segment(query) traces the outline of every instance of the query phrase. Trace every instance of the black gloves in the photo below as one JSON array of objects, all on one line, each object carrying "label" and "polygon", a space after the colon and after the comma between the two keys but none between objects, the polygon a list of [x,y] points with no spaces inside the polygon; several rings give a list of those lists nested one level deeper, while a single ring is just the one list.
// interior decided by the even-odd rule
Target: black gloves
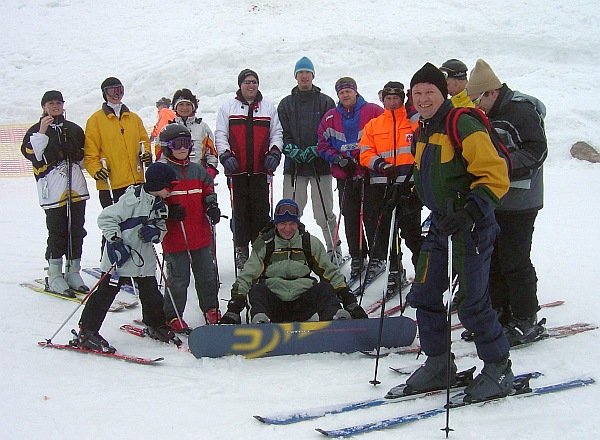
[{"label": "black gloves", "polygon": [[278,148],[274,146],[265,156],[264,165],[267,170],[271,173],[274,173],[281,160],[281,152]]},{"label": "black gloves", "polygon": [[175,221],[181,221],[185,220],[186,215],[186,211],[185,207],[184,207],[179,204],[168,205],[168,219],[171,219]]},{"label": "black gloves", "polygon": [[227,311],[220,320],[219,324],[241,324],[241,313],[246,305],[246,297],[242,295],[236,294],[232,294],[231,298],[228,303]]},{"label": "black gloves", "polygon": [[483,217],[483,214],[475,202],[471,201],[468,201],[463,208],[453,212],[449,212],[444,216],[440,222],[440,227],[445,234],[450,235],[470,231],[473,227],[476,221]]},{"label": "black gloves", "polygon": [[97,180],[107,181],[109,177],[110,169],[102,167],[98,170],[94,176],[94,179]]},{"label": "black gloves", "polygon": [[72,139],[67,138],[62,145],[62,151],[65,157],[69,158],[72,162],[77,162],[83,159],[84,153],[82,148],[76,147]]},{"label": "black gloves", "polygon": [[146,166],[150,165],[152,162],[152,155],[150,152],[146,151],[145,151],[141,154],[140,155],[140,159],[142,163]]},{"label": "black gloves", "polygon": [[392,180],[395,181],[398,176],[398,171],[397,167],[387,162],[382,158],[378,158],[374,163],[373,167],[375,171],[386,176],[387,177]]},{"label": "black gloves", "polygon": [[355,162],[353,158],[349,158],[340,154],[335,158],[333,163],[337,165],[345,171],[348,177],[351,177],[355,171],[357,167],[357,163]]},{"label": "black gloves", "polygon": [[336,294],[338,298],[343,305],[345,310],[349,312],[353,319],[363,319],[368,318],[368,316],[362,307],[357,303],[356,298],[351,292],[348,287],[344,287],[336,290]]},{"label": "black gloves", "polygon": [[206,213],[210,220],[212,225],[219,223],[221,215],[221,212],[216,201],[209,203],[207,207]]},{"label": "black gloves", "polygon": [[123,242],[122,238],[114,236],[111,240],[106,242],[107,252],[108,258],[112,265],[116,263],[117,267],[121,267],[130,257],[130,253],[127,247]]}]

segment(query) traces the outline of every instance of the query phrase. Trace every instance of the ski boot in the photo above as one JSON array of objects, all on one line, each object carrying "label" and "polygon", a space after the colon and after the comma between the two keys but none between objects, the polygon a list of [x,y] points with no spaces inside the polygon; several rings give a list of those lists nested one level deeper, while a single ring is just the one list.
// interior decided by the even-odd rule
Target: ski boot
[{"label": "ski boot", "polygon": [[369,283],[379,276],[385,271],[386,267],[386,260],[372,259],[370,263],[367,268],[367,271],[365,277],[365,283]]},{"label": "ski boot", "polygon": [[74,260],[68,260],[66,266],[66,272],[64,277],[67,283],[70,288],[80,292],[88,293],[90,289],[85,283],[82,278],[80,274],[81,266],[81,259],[76,259]]},{"label": "ski boot", "polygon": [[183,320],[183,317],[180,321],[180,319],[176,317],[172,319],[167,323],[167,324],[173,332],[177,333],[188,334],[192,331],[191,330],[187,323]]},{"label": "ski boot", "polygon": [[98,331],[94,331],[88,330],[81,326],[78,334],[74,329],[70,332],[76,337],[68,343],[74,347],[79,347],[94,351],[109,353],[115,353],[116,349],[109,344],[99,333]]},{"label": "ski boot", "polygon": [[545,322],[545,318],[537,322],[537,315],[533,315],[532,317],[526,318],[513,318],[504,328],[505,334],[511,347],[537,341],[538,340],[544,338],[546,334],[546,329],[544,326]]},{"label": "ski boot", "polygon": [[511,393],[513,386],[514,375],[511,368],[512,364],[508,357],[497,363],[485,362],[481,373],[465,388],[465,392],[464,402],[469,403],[480,402],[500,397],[504,397]]},{"label": "ski boot", "polygon": [[183,342],[177,337],[173,331],[169,326],[165,324],[157,327],[147,326],[146,331],[147,335],[153,339],[155,339],[165,343],[169,343],[173,342],[178,348]]},{"label": "ski boot", "polygon": [[205,314],[206,323],[210,325],[218,324],[218,323],[221,319],[221,313],[217,308],[213,308],[208,310]]},{"label": "ski boot", "polygon": [[46,290],[70,298],[76,298],[75,294],[65,280],[62,272],[63,262],[62,257],[57,259],[49,259],[48,262],[49,265],[47,270],[46,285]]},{"label": "ski boot", "polygon": [[251,323],[254,324],[266,324],[270,322],[270,320],[268,316],[264,313],[258,313],[252,318]]},{"label": "ski boot", "polygon": [[450,376],[450,386],[456,382],[457,367],[454,360],[454,355],[451,353],[450,375],[447,369],[448,363],[447,354],[445,354],[434,356],[428,356],[424,364],[413,373],[406,381],[405,394],[411,394],[442,389],[447,386],[448,376]]}]

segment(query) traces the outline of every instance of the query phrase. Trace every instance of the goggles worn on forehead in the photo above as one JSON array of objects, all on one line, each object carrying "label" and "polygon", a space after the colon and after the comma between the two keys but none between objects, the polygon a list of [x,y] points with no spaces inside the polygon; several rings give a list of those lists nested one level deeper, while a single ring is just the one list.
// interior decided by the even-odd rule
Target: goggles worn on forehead
[{"label": "goggles worn on forehead", "polygon": [[384,88],[382,92],[387,95],[399,95],[405,92],[404,91],[402,88]]},{"label": "goggles worn on forehead", "polygon": [[299,208],[296,206],[288,203],[284,203],[276,207],[275,212],[276,215],[282,215],[286,213],[286,212],[291,215],[294,216],[299,216]]},{"label": "goggles worn on forehead", "polygon": [[180,137],[173,139],[166,142],[159,142],[160,147],[167,147],[171,150],[191,149],[193,143],[191,139],[187,137]]},{"label": "goggles worn on forehead", "polygon": [[105,92],[107,96],[112,97],[123,96],[124,92],[124,88],[123,84],[118,86],[109,86],[104,88],[104,92]]}]

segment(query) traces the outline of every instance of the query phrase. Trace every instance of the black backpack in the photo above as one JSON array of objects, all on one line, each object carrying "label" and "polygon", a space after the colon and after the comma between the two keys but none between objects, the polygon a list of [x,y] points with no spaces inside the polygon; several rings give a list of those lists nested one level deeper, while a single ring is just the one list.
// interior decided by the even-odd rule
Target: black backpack
[{"label": "black backpack", "polygon": [[446,119],[446,132],[457,155],[462,156],[462,144],[457,127],[458,119],[461,115],[466,114],[476,119],[485,126],[492,142],[500,157],[504,159],[507,165],[509,179],[512,174],[512,162],[507,148],[496,131],[491,125],[485,113],[479,109],[475,108],[459,107],[461,108],[452,108],[449,112]]}]

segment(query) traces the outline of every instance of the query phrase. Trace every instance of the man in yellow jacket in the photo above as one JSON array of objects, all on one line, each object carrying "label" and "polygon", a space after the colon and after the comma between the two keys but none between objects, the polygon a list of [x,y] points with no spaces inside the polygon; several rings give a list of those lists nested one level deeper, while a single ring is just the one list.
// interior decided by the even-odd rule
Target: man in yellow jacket
[{"label": "man in yellow jacket", "polygon": [[448,92],[451,96],[451,101],[454,107],[475,107],[475,105],[466,93],[467,77],[468,68],[463,62],[457,59],[449,59],[443,63],[439,70],[441,70],[446,79]]},{"label": "man in yellow jacket", "polygon": [[[89,174],[94,177],[99,194],[100,202],[103,208],[115,203],[130,185],[144,183],[143,165],[151,164],[152,158],[149,138],[140,117],[131,111],[122,101],[124,93],[124,87],[120,80],[114,77],[110,77],[105,79],[101,85],[102,94],[105,101],[101,109],[95,112],[87,121],[85,131],[86,137],[84,149],[84,165]],[[104,165],[102,159],[106,159]]]},{"label": "man in yellow jacket", "polygon": [[[395,225],[391,225],[391,212],[383,206],[391,195],[392,189],[395,185],[395,192],[410,194],[413,185],[411,177],[414,158],[411,152],[412,137],[418,122],[410,123],[404,104],[405,95],[403,83],[391,81],[386,84],[381,92],[384,106],[384,113],[368,122],[365,126],[360,143],[360,164],[369,169],[370,183],[366,188],[365,201],[369,206],[365,216],[365,224],[369,241],[376,237],[374,246],[370,246],[373,252],[367,273],[367,279],[378,263],[387,261],[387,250],[390,227],[395,235],[399,228],[401,236],[412,253],[413,266],[416,266],[423,239],[421,235],[421,210],[417,209],[410,212],[397,212]],[[401,270],[401,251],[399,246],[392,246],[388,287],[398,288],[400,284],[407,282]]]}]

